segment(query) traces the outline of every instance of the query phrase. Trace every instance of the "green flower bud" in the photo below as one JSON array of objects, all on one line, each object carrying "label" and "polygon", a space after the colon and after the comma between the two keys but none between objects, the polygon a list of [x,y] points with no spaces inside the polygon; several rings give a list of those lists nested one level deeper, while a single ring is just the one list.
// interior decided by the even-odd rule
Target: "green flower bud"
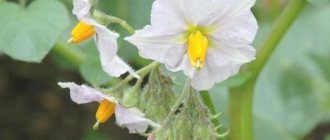
[{"label": "green flower bud", "polygon": [[137,105],[139,97],[140,91],[138,88],[132,87],[134,88],[130,88],[125,91],[124,94],[122,101],[123,101],[123,105],[125,105],[127,107],[132,107],[136,105]]},{"label": "green flower bud", "polygon": [[166,117],[169,111],[166,107],[161,105],[159,106],[155,103],[149,103],[147,106],[149,107],[147,108],[145,113],[147,118],[149,118],[154,121],[159,122],[163,121]]},{"label": "green flower bud", "polygon": [[149,102],[151,95],[156,91],[152,91],[156,89],[152,88],[148,83],[143,89],[143,91],[140,97],[140,99],[139,106],[138,106],[141,111],[145,112],[147,106],[148,100]]},{"label": "green flower bud", "polygon": [[192,123],[190,119],[190,116],[184,113],[185,114],[180,114],[180,116],[179,117],[175,119],[173,127],[174,136],[175,140],[191,140],[193,127]]},{"label": "green flower bud", "polygon": [[213,140],[215,132],[213,130],[211,124],[207,123],[198,123],[198,124],[194,126],[193,135],[193,140]]},{"label": "green flower bud", "polygon": [[159,70],[154,70],[150,75],[148,83],[143,90],[141,102],[140,101],[139,107],[143,110],[144,110],[147,117],[159,123],[165,119],[170,111],[170,109],[172,106],[174,102],[174,93],[172,89],[172,83],[170,77],[167,76],[162,74]]}]

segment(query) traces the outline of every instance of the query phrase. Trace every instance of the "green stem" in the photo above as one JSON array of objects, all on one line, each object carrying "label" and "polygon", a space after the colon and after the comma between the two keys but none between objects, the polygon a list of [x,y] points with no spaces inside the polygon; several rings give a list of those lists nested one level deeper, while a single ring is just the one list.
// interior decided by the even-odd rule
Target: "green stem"
[{"label": "green stem", "polygon": [[135,31],[133,27],[129,25],[126,21],[117,17],[105,14],[99,11],[95,10],[93,13],[94,18],[95,18],[100,21],[107,25],[113,23],[119,24],[122,27],[127,30],[130,34],[134,34]]},{"label": "green stem", "polygon": [[[218,114],[217,111],[217,110],[210,95],[208,91],[201,91],[200,94],[201,97],[203,102],[208,108],[212,116],[216,116]],[[216,127],[221,125],[220,122],[219,118],[215,118],[211,120],[214,126]],[[217,129],[217,134],[222,134],[224,133],[222,129],[218,128],[220,129]],[[223,138],[218,138],[221,139]]]},{"label": "green stem", "polygon": [[[136,72],[140,77],[145,77],[153,68],[161,66],[160,65],[160,63],[155,61],[150,64],[144,67]],[[121,81],[121,83],[120,83],[114,88],[113,89],[119,88],[120,87],[125,84],[126,84],[134,78],[132,75],[128,75],[126,78]]]},{"label": "green stem", "polygon": [[232,140],[253,140],[253,111],[252,107],[253,105],[253,91],[254,83],[250,83],[241,87],[235,88],[230,90],[229,100],[230,110],[230,128],[229,139]]},{"label": "green stem", "polygon": [[78,69],[84,58],[84,57],[83,53],[82,53],[77,50],[75,50],[69,47],[59,44],[55,44],[54,48],[53,46],[52,52],[68,61],[70,63],[74,65],[74,67]]},{"label": "green stem", "polygon": [[230,100],[230,133],[229,138],[232,140],[253,140],[253,107],[252,109],[253,103],[253,94],[256,81],[261,72],[269,58],[287,31],[302,11],[307,4],[306,0],[292,0],[287,6],[281,15],[277,20],[273,28],[271,33],[260,50],[257,56],[255,61],[252,66],[252,75],[251,79],[241,86],[230,89],[229,102]]},{"label": "green stem", "polygon": [[257,54],[256,59],[253,65],[253,77],[257,78],[266,63],[270,57],[272,53],[280,42],[282,38],[283,38],[285,34],[291,26],[307,4],[306,0],[291,0],[291,1],[287,6],[281,15],[277,20],[269,36]]}]

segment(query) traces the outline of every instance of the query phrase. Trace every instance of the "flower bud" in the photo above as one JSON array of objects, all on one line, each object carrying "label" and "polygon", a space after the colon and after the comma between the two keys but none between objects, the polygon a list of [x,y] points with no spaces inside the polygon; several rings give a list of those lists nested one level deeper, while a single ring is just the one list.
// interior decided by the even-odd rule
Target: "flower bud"
[{"label": "flower bud", "polygon": [[214,140],[215,136],[214,135],[215,133],[212,128],[211,124],[207,123],[199,123],[195,125],[193,131],[193,140],[202,140],[200,139],[207,140]]},{"label": "flower bud", "polygon": [[123,104],[127,107],[132,107],[136,105],[137,105],[139,97],[140,91],[138,88],[134,87],[132,88],[130,88],[125,91],[123,97]]},{"label": "flower bud", "polygon": [[147,118],[149,118],[154,121],[159,122],[163,121],[166,117],[169,111],[170,110],[166,107],[162,105],[157,105],[157,101],[152,101],[150,104],[150,101],[147,105],[148,108],[147,108],[145,113]]},{"label": "flower bud", "polygon": [[147,104],[150,98],[152,93],[154,92],[150,90],[156,90],[152,88],[151,89],[149,84],[147,84],[143,89],[143,91],[140,97],[140,99],[139,106],[138,106],[141,111],[145,112]]},{"label": "flower bud", "polygon": [[192,123],[190,119],[190,116],[185,114],[180,114],[180,116],[174,120],[173,128],[174,136],[175,140],[191,140],[193,127]]},{"label": "flower bud", "polygon": [[145,109],[145,113],[147,117],[152,119],[157,122],[160,122],[164,120],[170,111],[170,109],[172,106],[174,102],[174,93],[172,89],[172,85],[173,85],[171,78],[167,76],[162,74],[159,70],[155,70],[155,71],[151,73],[147,86],[143,89],[142,100],[145,103],[140,103],[141,108]]}]

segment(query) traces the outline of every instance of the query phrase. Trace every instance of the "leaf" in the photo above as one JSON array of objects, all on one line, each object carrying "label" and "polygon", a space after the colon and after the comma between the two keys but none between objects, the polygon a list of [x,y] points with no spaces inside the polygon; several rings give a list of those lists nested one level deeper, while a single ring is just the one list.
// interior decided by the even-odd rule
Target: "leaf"
[{"label": "leaf", "polygon": [[31,3],[28,7],[24,8],[16,4],[9,2],[0,2],[0,18],[1,20],[0,25],[1,29],[0,34],[0,50],[11,57],[18,60],[30,62],[40,62],[50,50],[60,36],[62,32],[66,29],[69,23],[68,14],[66,9],[61,3],[56,0],[36,0]]},{"label": "leaf", "polygon": [[321,6],[327,4],[329,4],[330,2],[329,0],[309,0],[307,1],[316,6]]}]

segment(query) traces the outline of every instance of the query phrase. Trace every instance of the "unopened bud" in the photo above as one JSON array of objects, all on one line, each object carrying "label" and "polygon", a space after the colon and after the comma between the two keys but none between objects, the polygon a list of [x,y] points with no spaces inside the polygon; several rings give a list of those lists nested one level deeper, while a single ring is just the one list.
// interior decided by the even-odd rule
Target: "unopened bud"
[{"label": "unopened bud", "polygon": [[183,114],[181,114],[174,122],[173,128],[174,136],[175,140],[191,140],[193,127],[190,117],[187,115],[180,116]]},{"label": "unopened bud", "polygon": [[214,134],[216,134],[213,128],[211,123],[207,122],[200,122],[194,126],[193,135],[193,140],[214,140],[216,139],[216,135]]},{"label": "unopened bud", "polygon": [[154,121],[159,122],[163,121],[166,117],[169,111],[170,110],[165,107],[166,106],[160,105],[159,106],[155,103],[150,103],[146,105],[149,107],[147,107],[145,112],[146,116],[147,117]]},{"label": "unopened bud", "polygon": [[139,95],[140,90],[138,88],[132,87],[134,88],[130,88],[124,92],[123,100],[123,104],[127,107],[132,107],[136,105],[138,103]]}]

